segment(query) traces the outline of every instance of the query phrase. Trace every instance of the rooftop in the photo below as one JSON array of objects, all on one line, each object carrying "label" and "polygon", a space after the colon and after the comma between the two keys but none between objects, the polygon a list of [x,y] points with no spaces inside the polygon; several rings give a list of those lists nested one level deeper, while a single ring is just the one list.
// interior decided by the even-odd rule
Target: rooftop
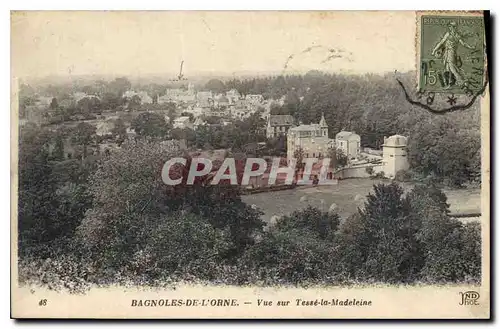
[{"label": "rooftop", "polygon": [[406,146],[407,144],[407,137],[400,135],[394,135],[387,138],[384,138],[384,146],[391,146],[395,147],[400,146]]},{"label": "rooftop", "polygon": [[271,126],[275,126],[292,125],[294,121],[293,117],[290,115],[270,115],[269,120]]},{"label": "rooftop", "polygon": [[320,125],[318,124],[312,124],[308,125],[302,125],[289,129],[292,131],[316,131],[321,129]]},{"label": "rooftop", "polygon": [[177,122],[182,122],[189,121],[190,119],[190,117],[188,116],[182,116],[180,117],[175,119],[174,121]]},{"label": "rooftop", "polygon": [[336,134],[336,139],[340,139],[344,140],[347,139],[351,139],[356,138],[356,139],[360,138],[360,136],[353,132],[346,131],[342,131]]}]

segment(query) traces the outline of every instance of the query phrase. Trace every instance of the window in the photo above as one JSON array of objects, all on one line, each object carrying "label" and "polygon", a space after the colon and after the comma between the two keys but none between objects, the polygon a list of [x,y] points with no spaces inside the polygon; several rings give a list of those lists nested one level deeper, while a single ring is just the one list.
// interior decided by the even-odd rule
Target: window
[{"label": "window", "polygon": [[314,151],[312,157],[315,158],[315,154]]}]

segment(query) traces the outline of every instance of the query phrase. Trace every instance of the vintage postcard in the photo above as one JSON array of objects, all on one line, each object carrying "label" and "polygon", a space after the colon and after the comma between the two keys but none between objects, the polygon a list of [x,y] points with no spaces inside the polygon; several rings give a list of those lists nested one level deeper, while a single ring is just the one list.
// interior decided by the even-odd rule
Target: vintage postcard
[{"label": "vintage postcard", "polygon": [[11,56],[12,60],[11,155],[11,314],[12,318],[243,319],[490,319],[490,99],[488,79],[488,12],[478,11],[210,11],[16,11],[11,13]]},{"label": "vintage postcard", "polygon": [[473,93],[481,90],[486,76],[485,71],[485,31],[484,20],[482,14],[470,15],[442,15],[429,14],[420,16],[420,60],[419,64],[420,80],[420,89],[425,91],[462,93]]}]

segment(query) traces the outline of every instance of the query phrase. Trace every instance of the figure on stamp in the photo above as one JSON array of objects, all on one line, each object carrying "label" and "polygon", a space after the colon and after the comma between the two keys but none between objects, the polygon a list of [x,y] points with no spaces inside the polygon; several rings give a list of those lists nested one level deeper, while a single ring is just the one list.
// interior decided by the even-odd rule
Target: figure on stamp
[{"label": "figure on stamp", "polygon": [[470,45],[464,41],[461,34],[457,30],[457,26],[456,22],[450,22],[448,26],[448,31],[442,38],[432,51],[432,55],[442,59],[445,67],[444,78],[446,84],[445,89],[449,89],[455,84],[461,87],[467,84],[463,71],[461,68],[461,59],[457,52],[458,44],[459,43],[463,46],[469,49],[475,49],[475,46]]}]

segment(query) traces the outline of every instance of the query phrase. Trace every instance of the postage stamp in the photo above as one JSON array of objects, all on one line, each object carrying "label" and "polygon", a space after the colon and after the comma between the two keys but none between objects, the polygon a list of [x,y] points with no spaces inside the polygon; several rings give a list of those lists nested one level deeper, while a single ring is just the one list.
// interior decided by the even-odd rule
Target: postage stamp
[{"label": "postage stamp", "polygon": [[483,86],[485,75],[485,37],[484,20],[483,16],[473,15],[442,16],[437,15],[422,15],[420,19],[421,38],[420,43],[419,83],[421,91],[440,93],[469,94],[471,95],[479,91]]},{"label": "postage stamp", "polygon": [[360,12],[172,11],[20,11],[11,13],[12,94],[11,105],[11,314],[12,318],[250,319],[485,319],[490,317],[490,106],[485,53],[485,24],[482,13],[387,11]]}]

